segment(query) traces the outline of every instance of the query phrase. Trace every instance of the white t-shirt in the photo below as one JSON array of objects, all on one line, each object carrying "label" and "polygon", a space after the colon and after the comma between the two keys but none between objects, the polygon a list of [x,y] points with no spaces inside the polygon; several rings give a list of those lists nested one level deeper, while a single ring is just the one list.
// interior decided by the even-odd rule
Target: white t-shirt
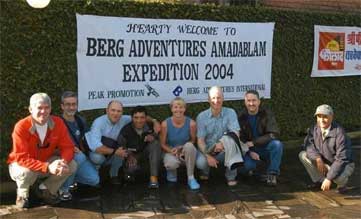
[{"label": "white t-shirt", "polygon": [[46,123],[43,125],[35,124],[36,128],[38,134],[42,144],[44,143],[44,140],[46,136],[48,125],[48,123]]}]

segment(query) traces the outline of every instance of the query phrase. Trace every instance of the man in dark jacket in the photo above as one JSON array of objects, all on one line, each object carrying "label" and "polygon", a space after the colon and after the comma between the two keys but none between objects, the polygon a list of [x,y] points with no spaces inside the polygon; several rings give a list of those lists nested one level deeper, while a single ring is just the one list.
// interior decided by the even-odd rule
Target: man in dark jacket
[{"label": "man in dark jacket", "polygon": [[[266,178],[267,185],[274,186],[277,184],[277,177],[280,172],[280,167],[283,151],[283,145],[280,141],[276,139],[279,132],[275,118],[272,112],[261,107],[260,106],[261,102],[259,97],[259,93],[255,90],[248,90],[245,95],[245,103],[246,109],[239,115],[240,133],[240,140],[246,143],[250,150],[255,152],[259,155],[260,159],[268,162],[267,173],[267,180]],[[244,163],[245,165],[242,171],[249,171],[255,169],[256,167],[257,160],[253,159]]]},{"label": "man in dark jacket", "polygon": [[145,158],[149,160],[150,172],[150,179],[149,188],[159,188],[158,177],[161,154],[161,149],[160,144],[157,138],[157,135],[154,131],[152,125],[154,124],[147,124],[147,112],[144,106],[136,106],[132,112],[132,122],[123,127],[120,132],[117,140],[119,145],[127,151],[127,155],[125,159],[125,171],[126,179],[133,181],[134,177],[133,175],[135,171],[140,169],[139,161]]},{"label": "man in dark jacket", "polygon": [[319,188],[325,192],[331,188],[332,181],[336,183],[338,187],[338,191],[343,194],[347,189],[346,185],[349,177],[350,177],[354,170],[355,165],[352,160],[352,151],[350,142],[345,133],[344,129],[333,120],[333,116],[334,114],[332,108],[328,105],[324,104],[317,107],[315,115],[317,120],[317,124],[311,127],[305,139],[305,151],[301,151],[299,155],[300,160],[306,169],[313,182],[308,188]]}]

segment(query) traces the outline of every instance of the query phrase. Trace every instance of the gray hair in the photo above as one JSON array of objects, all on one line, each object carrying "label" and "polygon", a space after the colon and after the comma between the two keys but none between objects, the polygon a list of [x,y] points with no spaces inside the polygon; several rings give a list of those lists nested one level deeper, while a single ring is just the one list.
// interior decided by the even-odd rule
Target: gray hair
[{"label": "gray hair", "polygon": [[221,87],[217,86],[213,86],[209,89],[208,94],[209,99],[210,97],[211,92],[215,91],[213,90],[218,90],[222,96],[223,98],[223,91]]},{"label": "gray hair", "polygon": [[112,103],[117,103],[121,105],[122,108],[123,106],[122,102],[121,102],[118,100],[112,100],[108,103],[107,108],[109,108],[110,107]]},{"label": "gray hair", "polygon": [[77,98],[78,97],[76,93],[72,91],[67,91],[63,92],[63,93],[61,97],[61,103],[64,103],[64,99],[66,98],[73,97]]},{"label": "gray hair", "polygon": [[36,93],[32,95],[29,102],[29,106],[32,107],[36,105],[38,103],[44,103],[49,105],[50,107],[51,105],[51,100],[49,96],[47,95],[49,94],[43,93]]}]

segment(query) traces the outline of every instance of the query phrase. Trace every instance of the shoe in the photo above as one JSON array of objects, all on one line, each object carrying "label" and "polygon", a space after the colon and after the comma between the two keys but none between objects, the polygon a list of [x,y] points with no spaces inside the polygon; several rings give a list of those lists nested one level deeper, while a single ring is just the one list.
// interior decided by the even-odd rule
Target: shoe
[{"label": "shoe", "polygon": [[243,163],[241,162],[236,162],[238,163],[233,163],[230,168],[232,170],[233,170],[243,165]]},{"label": "shoe", "polygon": [[131,183],[135,182],[135,177],[131,174],[124,174],[124,180],[129,183]]},{"label": "shoe", "polygon": [[76,182],[74,183],[73,184],[69,186],[69,190],[71,191],[75,191],[78,187],[78,184]]},{"label": "shoe", "polygon": [[21,208],[29,208],[30,204],[29,203],[29,199],[27,197],[17,196],[16,201],[16,207]]},{"label": "shoe", "polygon": [[337,189],[337,193],[342,194],[346,194],[348,190],[349,189],[345,186],[341,186],[343,187],[338,187]]},{"label": "shoe", "polygon": [[234,186],[235,186],[239,183],[235,180],[229,180],[228,182],[227,180],[227,185],[231,187]]},{"label": "shoe", "polygon": [[50,205],[54,205],[59,203],[60,201],[59,197],[56,195],[51,194],[48,189],[41,189],[37,188],[35,191],[36,196],[41,199],[42,199],[43,202]]},{"label": "shoe", "polygon": [[267,178],[266,184],[269,186],[276,186],[277,184],[277,176],[273,174],[269,174],[268,173]]},{"label": "shoe", "polygon": [[110,178],[110,183],[113,185],[120,185],[121,183],[121,182],[118,177],[119,176],[115,176]]},{"label": "shoe", "polygon": [[167,173],[166,177],[168,182],[173,182],[173,183],[177,182],[177,170],[167,170],[166,175]]},{"label": "shoe", "polygon": [[158,178],[155,176],[151,176],[150,179],[150,181],[148,185],[148,188],[152,189],[156,189],[159,188]]},{"label": "shoe", "polygon": [[193,178],[193,179],[188,180],[188,186],[189,186],[191,190],[196,190],[200,188],[200,186],[198,182],[197,183],[196,179]]},{"label": "shoe", "polygon": [[72,194],[68,191],[59,191],[59,196],[60,200],[64,201],[68,201],[72,200]]},{"label": "shoe", "polygon": [[203,181],[207,181],[209,179],[208,175],[199,175],[199,179]]},{"label": "shoe", "polygon": [[268,178],[268,175],[262,174],[257,174],[253,173],[253,177],[254,175],[257,181],[262,183],[266,183]]},{"label": "shoe", "polygon": [[307,185],[307,189],[312,190],[320,190],[321,188],[322,183],[320,182],[314,182],[312,183]]},{"label": "shoe", "polygon": [[159,183],[157,182],[149,182],[148,187],[148,188],[152,189],[156,189],[159,188]]}]

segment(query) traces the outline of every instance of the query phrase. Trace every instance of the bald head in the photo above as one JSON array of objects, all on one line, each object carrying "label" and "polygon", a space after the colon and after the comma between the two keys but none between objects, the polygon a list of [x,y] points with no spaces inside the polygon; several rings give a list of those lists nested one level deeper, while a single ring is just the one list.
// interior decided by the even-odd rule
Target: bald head
[{"label": "bald head", "polygon": [[110,101],[106,110],[106,112],[110,121],[114,124],[118,122],[119,122],[120,119],[123,113],[123,106],[121,102],[117,100],[113,100],[111,101]]}]

